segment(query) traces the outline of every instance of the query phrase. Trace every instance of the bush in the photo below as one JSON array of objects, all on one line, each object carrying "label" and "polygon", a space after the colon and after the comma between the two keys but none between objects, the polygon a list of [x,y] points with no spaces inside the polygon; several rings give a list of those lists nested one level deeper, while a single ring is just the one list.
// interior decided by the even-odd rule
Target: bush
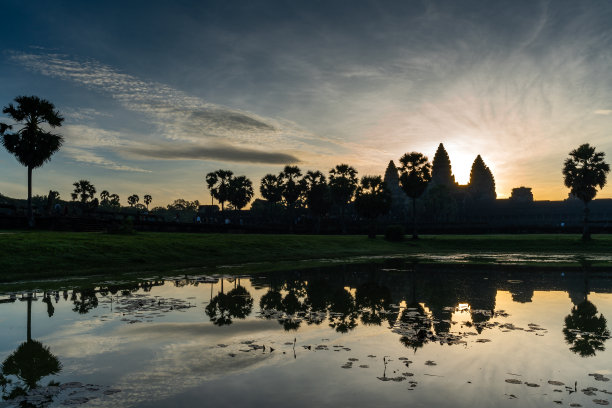
[{"label": "bush", "polygon": [[392,226],[388,226],[385,232],[385,239],[389,241],[398,242],[403,240],[404,239],[405,231],[403,226],[397,225],[390,225]]}]

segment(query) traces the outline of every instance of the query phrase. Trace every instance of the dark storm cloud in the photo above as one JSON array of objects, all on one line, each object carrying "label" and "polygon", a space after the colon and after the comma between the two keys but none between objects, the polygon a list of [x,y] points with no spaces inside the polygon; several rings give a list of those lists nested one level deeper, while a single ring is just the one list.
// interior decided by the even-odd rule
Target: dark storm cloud
[{"label": "dark storm cloud", "polygon": [[229,146],[204,147],[198,146],[183,146],[179,147],[167,146],[156,146],[152,147],[131,147],[126,149],[126,152],[139,156],[149,158],[176,160],[208,160],[266,164],[287,164],[298,163],[299,159],[292,155],[278,152],[268,152],[252,149]]}]

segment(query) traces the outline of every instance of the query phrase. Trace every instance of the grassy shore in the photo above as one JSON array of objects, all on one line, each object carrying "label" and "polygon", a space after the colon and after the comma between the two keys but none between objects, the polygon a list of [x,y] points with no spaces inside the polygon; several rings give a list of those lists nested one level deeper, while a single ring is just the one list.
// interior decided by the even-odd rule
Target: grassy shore
[{"label": "grassy shore", "polygon": [[[552,265],[572,263],[577,265],[580,257],[600,258],[595,264],[602,266],[612,266],[612,261],[604,259],[612,256],[612,236],[595,236],[592,242],[581,242],[579,235],[518,235],[422,236],[418,241],[388,242],[381,238],[371,239],[361,236],[256,235],[156,233],[139,233],[131,235],[113,235],[101,233],[27,232],[0,232],[0,283],[18,280],[82,276],[98,274],[120,274],[128,272],[163,272],[184,268],[250,264],[246,269],[272,269],[291,265],[296,261],[305,266],[323,262],[327,259],[346,259],[372,256],[391,255],[432,257],[421,262],[455,262],[453,255],[462,254],[460,262],[477,263],[497,263],[494,256],[506,254],[523,254],[550,257],[563,256],[565,260]],[[434,256],[447,257],[441,260]]]}]

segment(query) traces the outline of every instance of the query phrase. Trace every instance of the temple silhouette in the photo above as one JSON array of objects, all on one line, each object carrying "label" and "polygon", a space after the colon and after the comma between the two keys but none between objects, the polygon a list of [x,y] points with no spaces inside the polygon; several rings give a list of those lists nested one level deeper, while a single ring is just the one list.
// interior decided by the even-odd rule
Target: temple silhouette
[{"label": "temple silhouette", "polygon": [[[493,174],[480,155],[477,155],[472,165],[468,184],[462,185],[455,180],[450,159],[444,145],[440,143],[433,158],[432,177],[425,192],[417,201],[417,212],[425,231],[440,232],[466,231],[481,232],[502,232],[553,231],[560,232],[581,226],[583,202],[570,195],[566,200],[555,201],[543,200],[535,202],[531,187],[520,186],[512,189],[511,197],[504,199],[497,199]],[[386,168],[384,179],[392,195],[392,208],[388,217],[389,222],[400,222],[410,218],[412,210],[409,199],[399,185],[399,171],[392,159]],[[591,225],[598,231],[608,231],[612,226],[612,199],[596,199],[589,204]]]}]

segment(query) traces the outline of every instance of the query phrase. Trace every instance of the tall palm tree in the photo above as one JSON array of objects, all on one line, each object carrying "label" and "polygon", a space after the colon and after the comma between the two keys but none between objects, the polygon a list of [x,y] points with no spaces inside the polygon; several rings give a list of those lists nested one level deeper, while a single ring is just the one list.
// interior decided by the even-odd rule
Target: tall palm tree
[{"label": "tall palm tree", "polygon": [[152,201],[152,196],[148,194],[147,194],[145,195],[144,196],[144,202],[148,211],[149,205]]},{"label": "tall palm tree", "polygon": [[595,147],[588,144],[584,144],[569,153],[570,157],[565,160],[562,172],[564,177],[564,183],[566,187],[570,188],[570,193],[579,199],[584,202],[584,222],[582,240],[590,240],[590,233],[588,227],[588,215],[589,213],[588,204],[596,195],[597,191],[597,187],[603,188],[606,183],[607,174],[610,170],[610,166],[603,161],[605,154],[602,152],[596,152]]},{"label": "tall palm tree", "polygon": [[250,202],[254,194],[252,183],[246,176],[239,176],[231,179],[229,185],[229,190],[228,201],[232,206],[240,211],[244,207]]},{"label": "tall palm tree", "polygon": [[[32,195],[32,170],[41,166],[50,159],[53,154],[60,149],[63,142],[62,136],[47,131],[40,125],[45,124],[52,128],[61,126],[64,119],[50,102],[35,96],[19,96],[15,98],[16,106],[11,103],[3,109],[3,113],[8,115],[16,124],[11,125],[0,122],[0,133],[3,137],[2,144],[10,153],[14,155],[21,164],[27,167],[28,177],[28,189],[27,210],[28,224],[31,228],[34,224],[31,199]],[[14,132],[8,132],[17,124],[21,125],[20,129]]]},{"label": "tall palm tree", "polygon": [[413,239],[417,239],[416,214],[416,199],[420,197],[424,192],[431,178],[431,167],[427,157],[420,153],[416,152],[411,152],[403,155],[400,159],[402,165],[400,168],[400,185],[406,195],[412,199],[413,207]]},{"label": "tall palm tree", "polygon": [[327,214],[331,208],[332,202],[331,196],[325,175],[319,171],[308,171],[302,180],[305,191],[305,200],[309,210],[317,217],[316,221],[315,232],[319,234],[321,226],[321,218]]},{"label": "tall palm tree", "polygon": [[233,177],[233,171],[220,169],[214,172],[209,172],[206,176],[207,187],[209,188],[211,196],[212,197],[217,199],[221,205],[222,212],[224,212],[224,203],[228,201],[229,189],[229,184]]},{"label": "tall palm tree", "polygon": [[346,227],[344,217],[346,208],[352,199],[358,186],[357,170],[347,164],[339,164],[329,171],[329,188],[333,201],[341,208],[341,215],[342,233],[346,233]]}]

